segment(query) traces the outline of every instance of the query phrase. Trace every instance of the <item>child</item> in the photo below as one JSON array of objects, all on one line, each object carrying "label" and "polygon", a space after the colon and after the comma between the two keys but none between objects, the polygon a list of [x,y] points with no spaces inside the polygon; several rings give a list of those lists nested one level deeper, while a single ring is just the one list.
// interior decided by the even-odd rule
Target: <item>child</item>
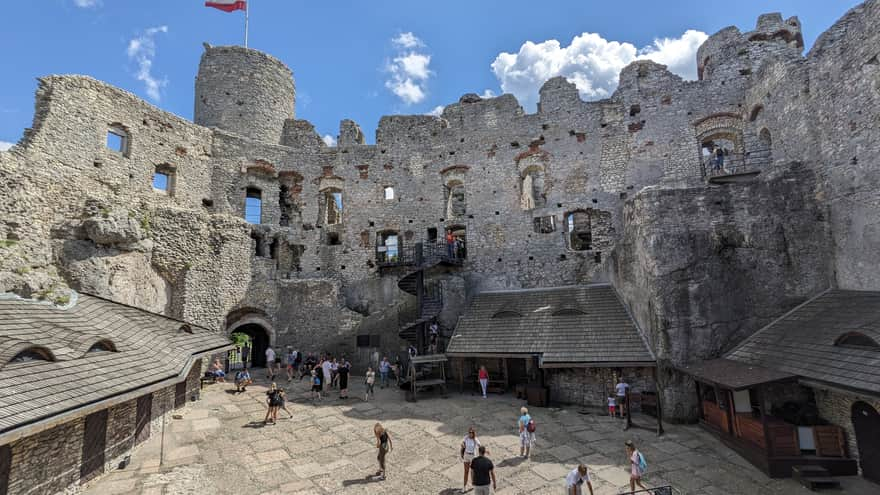
[{"label": "child", "polygon": [[311,373],[312,391],[311,398],[321,400],[321,381],[322,377],[315,371],[317,370],[312,370]]},{"label": "child", "polygon": [[609,413],[612,418],[616,417],[616,400],[614,396],[609,394],[608,399],[608,409]]}]

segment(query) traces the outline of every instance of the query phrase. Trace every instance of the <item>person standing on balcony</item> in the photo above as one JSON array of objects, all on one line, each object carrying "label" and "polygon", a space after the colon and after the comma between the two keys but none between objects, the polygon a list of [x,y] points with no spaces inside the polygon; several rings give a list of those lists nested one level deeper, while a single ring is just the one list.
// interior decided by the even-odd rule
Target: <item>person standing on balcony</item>
[{"label": "person standing on balcony", "polygon": [[724,164],[724,152],[722,148],[718,146],[715,146],[714,151],[714,170],[719,171],[723,170]]},{"label": "person standing on balcony", "polygon": [[438,322],[434,319],[429,327],[429,354],[436,354],[438,350],[438,346],[439,328]]},{"label": "person standing on balcony", "polygon": [[452,232],[453,231],[448,231],[446,235],[447,253],[449,258],[455,258],[455,237]]}]

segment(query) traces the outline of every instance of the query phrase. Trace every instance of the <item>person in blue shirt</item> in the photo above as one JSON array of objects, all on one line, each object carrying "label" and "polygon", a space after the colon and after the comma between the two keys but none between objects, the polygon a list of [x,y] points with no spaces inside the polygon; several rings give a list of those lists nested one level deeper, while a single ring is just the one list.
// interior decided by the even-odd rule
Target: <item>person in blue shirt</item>
[{"label": "person in blue shirt", "polygon": [[532,419],[528,412],[528,410],[525,406],[520,409],[521,415],[518,420],[517,423],[520,439],[520,456],[529,457],[531,448],[535,440],[534,432],[529,430]]}]

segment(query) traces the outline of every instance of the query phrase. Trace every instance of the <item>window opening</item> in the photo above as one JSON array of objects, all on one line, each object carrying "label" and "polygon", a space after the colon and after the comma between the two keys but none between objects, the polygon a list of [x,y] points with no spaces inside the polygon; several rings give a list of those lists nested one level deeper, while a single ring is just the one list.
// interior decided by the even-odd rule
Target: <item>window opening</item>
[{"label": "window opening", "polygon": [[386,186],[384,189],[384,199],[387,200],[393,200],[395,197],[394,192],[394,188],[390,186]]},{"label": "window opening", "polygon": [[400,248],[400,241],[398,233],[395,231],[384,231],[377,234],[377,261],[381,263],[392,263],[399,260]]},{"label": "window opening", "polygon": [[464,184],[459,181],[451,181],[444,187],[446,206],[446,217],[451,218],[466,215],[466,193]]},{"label": "window opening", "polygon": [[343,220],[343,202],[342,191],[338,189],[327,189],[323,194],[324,221],[326,225],[330,225],[341,224]]},{"label": "window opening", "polygon": [[245,216],[246,221],[252,224],[260,224],[262,219],[262,207],[261,190],[254,188],[247,188],[246,193]]},{"label": "window opening", "polygon": [[841,336],[836,340],[834,345],[837,346],[866,349],[880,350],[880,344],[869,336],[858,332],[850,332]]},{"label": "window opening", "polygon": [[341,245],[341,241],[339,233],[335,232],[326,232],[326,237],[327,245],[333,246],[336,245]]},{"label": "window opening", "polygon": [[429,243],[433,243],[437,241],[437,236],[438,232],[437,228],[433,227],[431,227],[427,229],[427,239]]},{"label": "window opening", "polygon": [[538,217],[533,219],[534,225],[534,231],[537,233],[542,233],[542,234],[555,232],[556,230],[555,216],[546,216],[544,217]]},{"label": "window opening", "polygon": [[163,172],[155,171],[153,178],[153,189],[159,191],[166,192],[167,194],[168,191],[170,179],[169,175]]},{"label": "window opening", "polygon": [[112,343],[108,341],[99,341],[91,346],[88,350],[87,353],[112,352],[116,352],[116,350]]},{"label": "window opening", "polygon": [[592,246],[592,238],[590,214],[585,211],[577,211],[569,213],[566,217],[566,226],[568,245],[569,249],[577,251],[581,251],[590,250]]},{"label": "window opening", "polygon": [[108,129],[106,137],[106,147],[111,150],[121,153],[126,156],[128,156],[128,134],[120,125],[114,125]]},{"label": "window opening", "polygon": [[36,361],[54,361],[52,355],[46,350],[37,347],[33,347],[24,350],[15,355],[9,362],[12,363],[20,363]]},{"label": "window opening", "polygon": [[541,208],[546,206],[545,181],[544,173],[541,169],[531,168],[526,171],[521,180],[521,208],[524,210],[530,210],[536,208]]}]

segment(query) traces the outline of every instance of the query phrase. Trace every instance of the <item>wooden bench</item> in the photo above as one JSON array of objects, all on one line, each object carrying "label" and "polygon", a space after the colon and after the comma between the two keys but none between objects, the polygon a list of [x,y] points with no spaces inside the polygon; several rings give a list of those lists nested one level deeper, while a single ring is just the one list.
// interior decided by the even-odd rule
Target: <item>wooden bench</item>
[{"label": "wooden bench", "polygon": [[205,375],[200,378],[200,389],[203,389],[206,384],[211,384],[216,383],[216,377],[212,375]]}]

